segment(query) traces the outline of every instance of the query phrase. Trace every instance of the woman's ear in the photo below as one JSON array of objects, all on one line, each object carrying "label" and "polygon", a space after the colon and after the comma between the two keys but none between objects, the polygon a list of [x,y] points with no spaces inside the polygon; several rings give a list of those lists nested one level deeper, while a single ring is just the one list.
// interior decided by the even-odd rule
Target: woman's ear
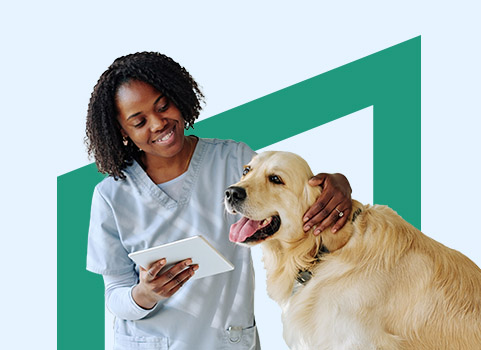
[{"label": "woman's ear", "polygon": [[122,129],[124,128],[120,128],[120,132],[122,136],[122,141],[124,146],[127,146],[129,142],[129,138],[127,133]]}]

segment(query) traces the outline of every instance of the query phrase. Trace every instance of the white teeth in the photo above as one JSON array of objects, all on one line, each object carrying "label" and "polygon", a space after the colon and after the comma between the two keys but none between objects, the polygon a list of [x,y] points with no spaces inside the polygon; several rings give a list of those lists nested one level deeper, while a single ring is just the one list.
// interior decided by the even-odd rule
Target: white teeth
[{"label": "white teeth", "polygon": [[170,139],[170,137],[173,133],[173,131],[172,131],[169,133],[160,140],[163,141],[164,141],[168,139],[169,137]]},{"label": "white teeth", "polygon": [[173,134],[173,130],[170,132],[162,138],[159,140],[156,141],[165,141],[169,139],[172,135]]},{"label": "white teeth", "polygon": [[265,219],[261,222],[260,226],[264,226],[270,223],[271,219],[272,218],[267,218],[269,219]]}]

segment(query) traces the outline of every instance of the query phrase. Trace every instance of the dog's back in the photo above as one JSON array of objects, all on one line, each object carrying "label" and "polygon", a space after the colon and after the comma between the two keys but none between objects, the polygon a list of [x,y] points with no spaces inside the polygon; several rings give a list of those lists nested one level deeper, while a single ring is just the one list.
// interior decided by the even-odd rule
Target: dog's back
[{"label": "dog's back", "polygon": [[[450,349],[481,349],[481,270],[470,260],[459,252],[446,247],[426,236],[404,220],[391,209],[384,206],[364,206],[363,211],[352,225],[351,239],[343,248],[326,256],[314,272],[315,276],[312,288],[317,289],[317,297],[324,299],[330,299],[337,305],[323,306],[321,308],[331,308],[332,314],[342,315],[343,311],[355,313],[356,320],[352,326],[356,327],[356,321],[368,328],[372,325],[370,338],[378,338],[377,344],[384,344],[385,348],[408,349]],[[376,328],[381,332],[377,335]]]},{"label": "dog's back", "polygon": [[373,207],[368,213],[369,221],[386,220],[393,228],[379,233],[397,244],[392,248],[402,254],[391,268],[393,276],[404,279],[396,281],[390,289],[392,297],[387,299],[385,316],[387,329],[407,340],[408,349],[481,349],[481,270],[474,263],[461,253],[445,246],[428,237],[405,221],[388,207]]}]

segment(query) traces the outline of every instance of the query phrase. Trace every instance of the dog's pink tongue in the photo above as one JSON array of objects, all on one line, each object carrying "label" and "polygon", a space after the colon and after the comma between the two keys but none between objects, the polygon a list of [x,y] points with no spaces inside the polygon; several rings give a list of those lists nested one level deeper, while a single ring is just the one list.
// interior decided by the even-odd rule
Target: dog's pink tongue
[{"label": "dog's pink tongue", "polygon": [[259,226],[260,221],[252,220],[244,217],[236,223],[231,225],[229,237],[230,241],[235,242],[242,242],[246,240],[246,239],[254,234]]}]

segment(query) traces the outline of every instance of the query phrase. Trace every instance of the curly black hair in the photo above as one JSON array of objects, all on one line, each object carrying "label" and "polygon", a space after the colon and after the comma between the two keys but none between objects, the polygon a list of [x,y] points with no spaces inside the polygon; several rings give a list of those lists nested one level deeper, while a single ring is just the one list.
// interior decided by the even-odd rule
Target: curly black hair
[{"label": "curly black hair", "polygon": [[180,111],[185,122],[186,128],[193,127],[194,122],[198,117],[204,97],[199,87],[188,71],[169,57],[155,52],[141,52],[118,57],[100,77],[92,92],[87,112],[86,133],[85,141],[89,157],[93,155],[99,172],[113,176],[115,180],[125,178],[123,170],[135,160],[140,160],[141,151],[130,139],[125,147],[117,118],[118,113],[115,102],[115,96],[119,88],[123,84],[133,80],[141,81],[151,85],[157,90],[167,96],[176,106]]}]

